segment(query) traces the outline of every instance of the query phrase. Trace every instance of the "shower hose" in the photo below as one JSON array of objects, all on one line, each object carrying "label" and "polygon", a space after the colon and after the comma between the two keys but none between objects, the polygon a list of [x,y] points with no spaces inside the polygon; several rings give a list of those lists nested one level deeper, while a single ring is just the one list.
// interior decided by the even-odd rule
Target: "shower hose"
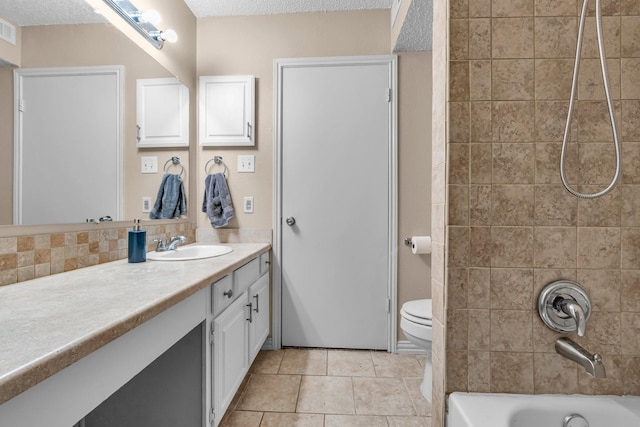
[{"label": "shower hose", "polygon": [[601,8],[601,0],[596,0],[596,29],[599,55],[604,88],[613,136],[616,156],[616,169],[614,177],[608,186],[604,189],[596,193],[590,194],[581,193],[572,188],[566,179],[565,164],[566,154],[574,109],[574,104],[576,96],[584,28],[588,6],[588,0],[584,0],[579,27],[577,45],[570,100],[562,147],[560,165],[560,173],[563,185],[570,193],[579,198],[588,199],[594,199],[603,196],[611,191],[620,179],[622,166],[621,163],[621,150],[618,127],[616,121],[613,103],[610,92],[603,38]]}]

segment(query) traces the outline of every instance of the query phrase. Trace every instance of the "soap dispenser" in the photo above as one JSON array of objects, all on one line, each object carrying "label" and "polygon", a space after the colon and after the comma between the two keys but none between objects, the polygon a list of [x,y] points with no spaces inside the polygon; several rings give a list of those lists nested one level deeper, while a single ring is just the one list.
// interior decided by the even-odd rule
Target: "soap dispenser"
[{"label": "soap dispenser", "polygon": [[128,232],[128,262],[131,263],[146,262],[146,231],[140,229],[140,220],[135,218],[134,223],[134,228]]}]

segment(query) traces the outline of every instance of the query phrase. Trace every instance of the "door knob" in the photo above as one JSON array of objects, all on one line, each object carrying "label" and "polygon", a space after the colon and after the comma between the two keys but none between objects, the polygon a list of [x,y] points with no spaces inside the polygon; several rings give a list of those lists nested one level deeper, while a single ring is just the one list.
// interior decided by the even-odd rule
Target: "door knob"
[{"label": "door knob", "polygon": [[293,226],[296,222],[295,218],[293,217],[290,217],[286,218],[286,224],[290,226]]}]

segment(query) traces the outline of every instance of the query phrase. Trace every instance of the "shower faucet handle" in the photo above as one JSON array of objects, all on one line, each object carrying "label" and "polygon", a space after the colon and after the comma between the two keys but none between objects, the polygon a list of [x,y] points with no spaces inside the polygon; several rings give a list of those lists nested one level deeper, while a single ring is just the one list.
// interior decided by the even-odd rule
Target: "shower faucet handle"
[{"label": "shower faucet handle", "polygon": [[554,331],[566,333],[576,331],[578,336],[584,336],[586,329],[586,323],[591,313],[591,302],[588,296],[582,287],[574,282],[566,280],[560,280],[548,284],[541,292],[538,299],[538,310],[541,318],[546,325]]}]

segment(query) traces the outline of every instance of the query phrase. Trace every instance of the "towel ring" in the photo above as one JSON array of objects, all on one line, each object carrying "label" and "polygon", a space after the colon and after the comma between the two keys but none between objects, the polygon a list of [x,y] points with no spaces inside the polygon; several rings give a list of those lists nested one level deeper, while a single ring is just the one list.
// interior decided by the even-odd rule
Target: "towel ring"
[{"label": "towel ring", "polygon": [[223,175],[224,175],[226,179],[227,175],[227,167],[223,160],[224,159],[220,156],[214,156],[214,158],[209,160],[205,165],[205,173],[208,173],[208,168],[209,164],[213,161],[214,163],[220,165],[221,163],[224,167]]},{"label": "towel ring", "polygon": [[167,167],[170,162],[174,165],[179,165],[181,168],[180,174],[178,174],[182,177],[185,170],[184,167],[181,162],[180,158],[176,156],[174,156],[165,162],[163,169],[166,174],[168,168],[169,167]]}]

